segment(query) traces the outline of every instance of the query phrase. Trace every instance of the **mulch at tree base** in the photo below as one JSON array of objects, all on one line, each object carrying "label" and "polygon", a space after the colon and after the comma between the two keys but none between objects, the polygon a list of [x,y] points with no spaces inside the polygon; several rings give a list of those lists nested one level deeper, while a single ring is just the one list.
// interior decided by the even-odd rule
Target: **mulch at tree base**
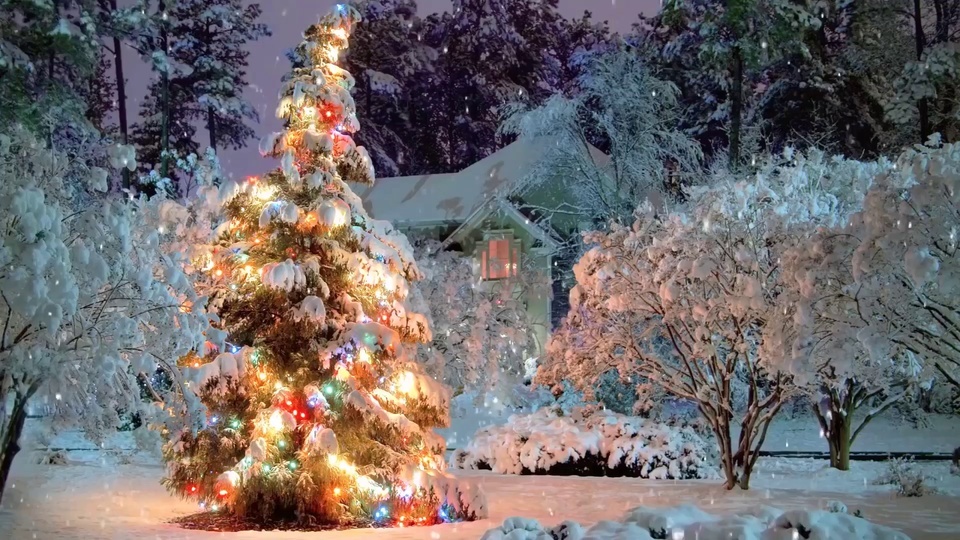
[{"label": "mulch at tree base", "polygon": [[272,530],[310,532],[353,529],[358,528],[366,528],[371,525],[362,523],[348,524],[322,524],[312,525],[293,522],[265,522],[242,518],[225,513],[211,512],[202,512],[176,518],[170,521],[185,529],[221,532],[268,531]]}]

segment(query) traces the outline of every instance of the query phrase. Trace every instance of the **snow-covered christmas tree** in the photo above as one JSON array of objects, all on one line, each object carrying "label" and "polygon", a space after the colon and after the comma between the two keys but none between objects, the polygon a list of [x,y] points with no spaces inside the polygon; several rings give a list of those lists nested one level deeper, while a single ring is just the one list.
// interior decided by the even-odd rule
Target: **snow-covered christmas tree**
[{"label": "snow-covered christmas tree", "polygon": [[368,154],[348,135],[359,129],[352,97],[353,77],[335,64],[359,15],[352,8],[341,6],[306,31],[295,53],[313,64],[295,68],[283,86],[278,114],[287,128],[263,140],[261,153],[281,159],[281,168],[263,177],[223,185],[216,196],[225,216],[212,245],[197,256],[199,270],[210,289],[210,309],[218,314],[224,343],[209,343],[206,357],[188,357],[181,362],[208,410],[205,427],[170,434],[163,452],[168,464],[167,487],[178,495],[197,499],[205,508],[249,520],[274,523],[376,525],[421,525],[485,517],[483,495],[444,472],[445,441],[430,429],[448,423],[449,391],[430,377],[407,355],[408,346],[431,339],[425,317],[405,310],[408,281],[421,278],[406,238],[385,222],[370,219],[346,182],[370,185],[375,177]]}]

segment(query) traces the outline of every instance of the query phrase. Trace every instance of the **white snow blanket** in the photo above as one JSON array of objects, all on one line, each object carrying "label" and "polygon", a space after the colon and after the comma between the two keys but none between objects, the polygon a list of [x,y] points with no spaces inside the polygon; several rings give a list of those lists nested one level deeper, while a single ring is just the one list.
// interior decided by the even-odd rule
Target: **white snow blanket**
[{"label": "white snow blanket", "polygon": [[761,506],[751,512],[727,516],[719,516],[707,513],[692,505],[681,505],[669,508],[638,507],[632,510],[620,521],[600,521],[588,529],[575,522],[567,521],[548,529],[535,520],[523,518],[509,518],[499,527],[486,532],[480,540],[624,540],[684,539],[714,540],[909,540],[908,536],[891,528],[874,524],[864,519],[847,514],[816,510],[783,512],[774,508]]},{"label": "white snow blanket", "polygon": [[459,467],[467,469],[489,468],[496,473],[513,474],[550,473],[552,467],[563,464],[571,465],[576,474],[630,476],[653,479],[717,478],[718,474],[713,465],[712,447],[690,427],[672,427],[646,419],[584,407],[565,415],[552,408],[542,409],[532,414],[511,416],[505,425],[491,426],[478,430],[471,442],[456,452],[454,460]]}]

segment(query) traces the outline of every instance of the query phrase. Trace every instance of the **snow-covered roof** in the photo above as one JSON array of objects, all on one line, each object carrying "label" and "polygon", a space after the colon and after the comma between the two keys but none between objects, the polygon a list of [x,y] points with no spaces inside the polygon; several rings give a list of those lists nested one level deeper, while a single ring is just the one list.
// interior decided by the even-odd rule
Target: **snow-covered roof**
[{"label": "snow-covered roof", "polygon": [[[552,141],[544,138],[518,140],[457,173],[378,179],[372,187],[360,186],[355,189],[369,214],[376,219],[387,220],[397,224],[424,224],[465,221],[487,201],[499,193],[509,193],[537,166]],[[591,146],[591,153],[598,159],[606,160],[607,156]]]}]

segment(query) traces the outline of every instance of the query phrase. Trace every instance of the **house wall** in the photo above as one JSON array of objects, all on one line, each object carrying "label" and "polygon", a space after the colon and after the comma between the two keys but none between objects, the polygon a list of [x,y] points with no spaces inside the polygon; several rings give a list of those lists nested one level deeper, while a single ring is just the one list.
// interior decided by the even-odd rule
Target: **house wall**
[{"label": "house wall", "polygon": [[[411,241],[418,239],[430,239],[449,242],[465,255],[475,258],[475,266],[479,275],[480,268],[478,247],[482,247],[488,233],[506,230],[512,231],[515,239],[520,240],[521,254],[521,262],[526,273],[531,270],[543,276],[543,285],[520,290],[519,285],[516,293],[521,294],[530,320],[534,323],[535,338],[540,349],[532,354],[537,356],[541,355],[548,339],[551,325],[552,291],[551,282],[552,256],[550,248],[539,247],[542,243],[525,226],[511,217],[495,213],[471,227],[459,228],[456,237],[451,237],[451,233],[457,228],[457,224],[421,226],[406,226],[398,224],[397,229],[407,235]],[[482,282],[484,288],[504,286],[506,281]]]},{"label": "house wall", "polygon": [[[517,290],[525,304],[530,321],[534,324],[534,331],[539,348],[535,355],[540,356],[548,338],[551,325],[552,292],[551,281],[552,262],[551,250],[543,246],[541,241],[529,231],[525,224],[518,223],[513,217],[495,212],[473,227],[461,229],[457,237],[449,239],[456,242],[462,247],[464,254],[476,257],[479,272],[479,258],[478,247],[482,247],[488,233],[507,230],[511,231],[516,239],[520,240],[522,270],[526,272],[533,271],[541,276],[536,281],[539,285],[529,286],[524,290]],[[504,281],[484,282],[483,287],[496,287],[509,283]]]}]

